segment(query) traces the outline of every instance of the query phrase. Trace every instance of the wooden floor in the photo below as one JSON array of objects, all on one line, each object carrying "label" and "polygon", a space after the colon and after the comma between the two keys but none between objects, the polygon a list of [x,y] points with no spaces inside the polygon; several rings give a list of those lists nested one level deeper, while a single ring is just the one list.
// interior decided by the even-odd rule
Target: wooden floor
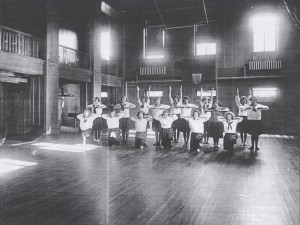
[{"label": "wooden floor", "polygon": [[261,150],[256,158],[251,158],[248,150],[237,146],[234,156],[229,157],[225,151],[213,152],[209,150],[202,156],[183,149],[181,143],[170,151],[152,147],[154,138],[150,135],[149,148],[143,151],[133,149],[133,137],[127,146],[114,147],[98,146],[92,143],[83,149],[80,145],[81,140],[79,135],[70,134],[59,137],[44,137],[35,142],[22,143],[9,141],[0,147],[0,225],[7,225],[91,225],[106,224],[117,225],[126,224],[130,225],[141,224],[158,225],[162,224],[179,225],[197,224],[208,225],[299,225],[299,140],[286,137],[265,137],[260,140]]}]

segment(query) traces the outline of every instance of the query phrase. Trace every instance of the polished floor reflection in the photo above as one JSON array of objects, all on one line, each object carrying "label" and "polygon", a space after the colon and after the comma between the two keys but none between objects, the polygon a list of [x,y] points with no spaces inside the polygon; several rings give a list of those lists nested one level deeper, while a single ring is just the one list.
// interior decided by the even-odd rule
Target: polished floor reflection
[{"label": "polished floor reflection", "polygon": [[149,147],[144,150],[133,150],[134,141],[132,137],[127,145],[109,149],[104,142],[98,145],[91,142],[86,147],[81,147],[80,135],[71,134],[58,137],[44,137],[34,142],[26,143],[7,141],[0,149],[0,225],[59,225],[68,224],[72,225],[107,224],[115,225],[154,224],[186,225],[190,224],[213,225],[282,225],[299,224],[299,139],[287,136],[262,137],[260,145],[261,150],[256,158],[251,158],[248,150],[237,146],[234,155],[230,157],[225,151],[212,152],[208,147],[204,155],[190,152],[182,148],[182,143],[176,144],[170,152],[152,146],[153,138],[149,136]]}]

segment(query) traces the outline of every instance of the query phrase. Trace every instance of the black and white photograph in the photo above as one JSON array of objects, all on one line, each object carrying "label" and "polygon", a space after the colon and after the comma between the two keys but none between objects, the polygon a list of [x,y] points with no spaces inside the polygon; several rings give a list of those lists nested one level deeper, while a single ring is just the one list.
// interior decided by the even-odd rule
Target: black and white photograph
[{"label": "black and white photograph", "polygon": [[0,225],[300,225],[300,0],[0,0]]}]

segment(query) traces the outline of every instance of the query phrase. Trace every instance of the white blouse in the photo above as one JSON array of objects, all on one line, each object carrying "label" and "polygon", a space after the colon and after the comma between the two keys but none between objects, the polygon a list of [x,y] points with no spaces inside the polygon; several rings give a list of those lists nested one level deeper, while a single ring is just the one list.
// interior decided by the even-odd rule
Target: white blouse
[{"label": "white blouse", "polygon": [[80,121],[80,128],[82,131],[90,129],[92,129],[93,125],[93,122],[94,120],[97,116],[94,114],[92,114],[92,115],[88,117],[84,117],[84,115],[83,114],[79,114],[78,116],[77,114],[77,117]]},{"label": "white blouse", "polygon": [[142,103],[142,102],[139,98],[138,103],[139,103],[139,107],[140,111],[145,112],[143,113],[148,114],[149,113],[150,101],[151,100],[148,100],[144,103]]},{"label": "white blouse", "polygon": [[205,122],[210,118],[204,117],[199,117],[196,119],[195,119],[191,117],[186,119],[188,120],[191,132],[196,133],[204,133],[204,122]]},{"label": "white blouse", "polygon": [[161,125],[162,128],[165,129],[171,128],[172,124],[174,121],[175,119],[176,121],[177,117],[176,115],[172,115],[172,116],[163,117],[161,116],[157,119],[160,121]]},{"label": "white blouse", "polygon": [[136,132],[146,132],[147,128],[147,124],[148,120],[144,118],[141,119],[133,117],[130,119],[133,120],[135,123]]},{"label": "white blouse", "polygon": [[152,117],[157,120],[159,120],[159,118],[165,109],[169,109],[171,107],[168,105],[160,104],[159,106],[153,105],[151,105],[149,106],[152,111]]},{"label": "white blouse", "polygon": [[124,117],[124,115],[122,114],[117,114],[119,115],[115,115],[114,117],[107,116],[109,115],[104,115],[102,116],[107,122],[108,129],[114,129],[119,128],[119,122],[120,118]]},{"label": "white blouse", "polygon": [[197,105],[188,103],[189,104],[181,104],[178,106],[182,107],[181,110],[181,112],[180,117],[183,118],[191,116],[192,110],[196,108],[200,108]]},{"label": "white blouse", "polygon": [[[130,108],[134,108],[137,107],[133,104],[128,102],[125,102],[124,106],[124,110],[121,109],[121,113],[125,115],[123,117],[125,118],[129,118],[130,116]],[[121,104],[118,104],[119,107],[121,107]]]},{"label": "white blouse", "polygon": [[[248,107],[247,112],[247,116],[248,120],[261,120],[261,110],[268,110],[269,108],[269,107],[264,105],[258,104],[256,104],[254,108],[250,105]],[[249,108],[250,106],[251,108],[251,109]]]}]

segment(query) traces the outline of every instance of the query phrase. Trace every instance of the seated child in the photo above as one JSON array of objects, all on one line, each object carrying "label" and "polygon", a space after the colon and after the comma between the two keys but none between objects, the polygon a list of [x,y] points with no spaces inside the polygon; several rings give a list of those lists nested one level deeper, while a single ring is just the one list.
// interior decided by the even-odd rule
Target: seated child
[{"label": "seated child", "polygon": [[189,126],[191,131],[190,150],[190,151],[194,151],[201,152],[201,148],[200,144],[205,136],[204,131],[204,124],[209,118],[204,114],[201,115],[199,111],[198,110],[194,110],[192,115],[194,116],[186,118],[189,123]]},{"label": "seated child", "polygon": [[131,120],[135,122],[136,133],[135,140],[135,148],[145,149],[143,148],[146,147],[147,128],[147,126],[148,122],[152,120],[152,117],[146,116],[145,117],[145,113],[143,111],[139,111],[137,114],[137,116],[131,117]]},{"label": "seated child", "polygon": [[115,109],[111,108],[109,113],[105,115],[102,116],[102,118],[106,120],[109,134],[108,137],[108,143],[109,147],[110,147],[114,145],[120,146],[120,141],[117,139],[120,139],[120,130],[119,126],[120,122],[119,121],[122,117],[123,119],[124,114],[121,113],[117,114]]},{"label": "seated child", "polygon": [[235,117],[234,113],[232,112],[227,112],[224,119],[221,119],[224,125],[224,134],[225,132],[224,141],[224,150],[228,150],[231,153],[233,153],[234,145],[235,144],[238,137],[237,133],[236,132],[237,124],[241,122],[242,122],[243,118],[241,117]]},{"label": "seated child", "polygon": [[81,114],[77,115],[77,117],[80,121],[80,128],[82,132],[83,144],[84,145],[86,144],[86,140],[92,133],[93,122],[96,117],[94,116],[96,115],[92,115],[90,110],[89,109],[85,109],[87,110],[84,110],[83,114]]}]

